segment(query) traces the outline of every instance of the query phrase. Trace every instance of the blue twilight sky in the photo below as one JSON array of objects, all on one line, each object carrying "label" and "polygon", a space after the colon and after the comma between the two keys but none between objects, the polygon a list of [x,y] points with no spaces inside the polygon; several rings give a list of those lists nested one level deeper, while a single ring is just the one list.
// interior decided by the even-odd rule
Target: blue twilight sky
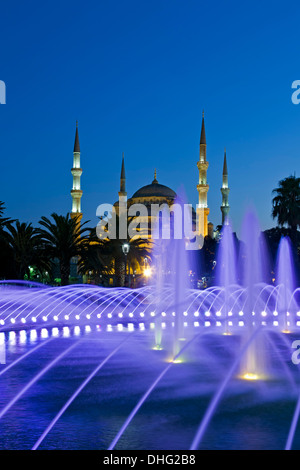
[{"label": "blue twilight sky", "polygon": [[271,216],[271,192],[279,180],[295,172],[299,175],[300,135],[300,105],[291,104],[292,82],[300,78],[299,2],[265,1],[140,0],[90,1],[19,1],[1,2],[1,43],[0,80],[5,81],[7,89],[7,105],[0,105],[0,199],[5,202],[8,216],[37,224],[40,216],[70,211],[72,178],[70,173],[75,131],[75,120],[79,120],[84,218],[96,222],[95,210],[101,202],[115,202],[118,193],[122,151],[125,155],[128,196],[152,180],[155,166],[158,181],[177,190],[183,185],[190,203],[197,204],[197,164],[202,108],[205,112],[207,147],[210,219],[216,225],[220,223],[221,185],[224,145],[227,150],[229,174],[231,214],[234,229],[239,232],[244,211],[249,203],[255,205],[263,230],[274,225]]}]

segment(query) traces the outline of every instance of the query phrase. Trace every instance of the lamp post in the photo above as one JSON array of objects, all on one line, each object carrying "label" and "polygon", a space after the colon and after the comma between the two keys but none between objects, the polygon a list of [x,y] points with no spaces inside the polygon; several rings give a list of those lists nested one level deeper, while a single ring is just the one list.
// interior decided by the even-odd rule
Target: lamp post
[{"label": "lamp post", "polygon": [[[123,254],[125,255],[125,279],[126,281],[127,267],[127,256],[129,252],[130,248],[129,242],[128,244],[127,242],[123,244],[122,247]],[[128,282],[129,280],[129,275],[128,277]],[[129,284],[129,282],[127,283]],[[129,287],[129,285],[127,286]]]}]

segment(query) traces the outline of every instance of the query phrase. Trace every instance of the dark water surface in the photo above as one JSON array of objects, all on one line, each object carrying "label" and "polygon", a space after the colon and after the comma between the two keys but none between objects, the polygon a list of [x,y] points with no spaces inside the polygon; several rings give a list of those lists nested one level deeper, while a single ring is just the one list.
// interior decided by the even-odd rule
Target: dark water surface
[{"label": "dark water surface", "polygon": [[[88,327],[53,328],[5,333],[6,364],[0,364],[0,373],[8,365],[39,344],[45,344],[0,376],[0,412],[38,374],[60,354],[76,343],[75,347],[42,376],[20,397],[0,420],[0,449],[31,449],[37,440],[69,398],[94,369],[127,337],[121,348],[110,359],[82,391],[61,417],[41,444],[39,449],[107,449],[130,413],[142,396],[168,364],[170,358],[172,335],[167,336],[165,349],[161,351],[153,350],[154,336],[152,331],[138,329],[130,333],[129,329],[104,331],[93,326],[90,331]],[[171,367],[136,415],[117,444],[116,449],[176,450],[189,449],[202,418],[212,398],[232,364],[238,338],[212,335],[206,335],[195,340],[183,355],[182,362]],[[255,382],[232,379],[214,414],[200,445],[200,449],[284,449],[296,403],[298,386],[298,369],[290,365],[286,357],[287,370],[279,372],[278,376]],[[293,448],[300,449],[300,428],[295,436]],[[272,355],[273,365],[270,370],[278,365],[277,355]]]}]

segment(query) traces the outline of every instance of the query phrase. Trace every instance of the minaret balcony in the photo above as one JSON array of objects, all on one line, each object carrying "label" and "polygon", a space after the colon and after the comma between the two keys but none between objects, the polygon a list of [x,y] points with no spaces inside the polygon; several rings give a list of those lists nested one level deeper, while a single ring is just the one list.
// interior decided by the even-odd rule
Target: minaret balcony
[{"label": "minaret balcony", "polygon": [[199,171],[201,170],[203,171],[204,169],[206,172],[209,166],[209,163],[206,161],[198,161],[197,163],[197,167]]},{"label": "minaret balcony", "polygon": [[72,168],[71,170],[71,174],[74,176],[81,176],[83,171],[81,168]]},{"label": "minaret balcony", "polygon": [[209,185],[207,184],[198,184],[197,187],[197,191],[200,193],[207,193],[209,189]]},{"label": "minaret balcony", "polygon": [[81,198],[81,197],[83,193],[83,191],[79,189],[72,189],[71,192],[72,197],[77,198]]}]

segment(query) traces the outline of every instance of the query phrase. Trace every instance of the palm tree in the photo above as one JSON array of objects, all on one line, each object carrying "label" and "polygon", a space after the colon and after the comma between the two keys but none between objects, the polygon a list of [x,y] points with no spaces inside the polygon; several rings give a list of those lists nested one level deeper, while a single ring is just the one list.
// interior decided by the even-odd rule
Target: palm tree
[{"label": "palm tree", "polygon": [[15,222],[11,219],[9,218],[4,218],[3,215],[5,209],[4,202],[2,201],[0,201],[0,231],[2,232],[5,227],[6,227],[8,223],[10,223]]},{"label": "palm tree", "polygon": [[[145,240],[138,238],[129,238],[128,235],[126,239],[122,239],[118,238],[114,239],[108,239],[101,240],[102,243],[101,248],[103,257],[107,260],[106,266],[114,271],[115,277],[116,285],[122,287],[125,285],[126,271],[126,260],[128,263],[128,273],[131,265],[132,268],[136,268],[143,263],[145,258],[150,258],[150,248],[145,244]],[[118,235],[120,222],[119,215],[115,214],[116,232]],[[125,255],[123,251],[123,246],[126,242],[129,246],[129,252],[126,259]],[[127,222],[128,227],[134,217],[129,217]]]},{"label": "palm tree", "polygon": [[7,230],[5,233],[5,238],[9,247],[12,251],[14,268],[17,279],[23,279],[26,274],[29,280],[30,277],[30,266],[34,266],[41,271],[49,269],[50,265],[49,259],[46,259],[41,246],[41,242],[38,230],[33,227],[31,223],[22,223],[17,220],[14,227],[11,223],[7,225]]},{"label": "palm tree", "polygon": [[272,217],[277,219],[279,226],[287,225],[291,230],[291,238],[296,242],[297,233],[297,229],[300,224],[300,178],[296,178],[296,176],[290,176],[278,182],[280,187],[274,189],[272,193],[276,194],[272,201],[273,208],[272,209]]},{"label": "palm tree", "polygon": [[37,230],[44,244],[45,249],[52,259],[58,258],[61,276],[61,284],[66,286],[69,282],[70,270],[70,263],[72,258],[78,256],[88,239],[84,236],[89,229],[83,226],[88,222],[81,224],[78,217],[73,217],[71,218],[68,212],[66,216],[58,215],[57,213],[51,214],[53,221],[43,216],[39,222],[42,227],[45,227]]},{"label": "palm tree", "polygon": [[6,235],[5,229],[9,223],[15,222],[12,219],[3,217],[4,211],[5,209],[4,202],[0,201],[0,277],[6,279],[11,279],[15,277],[14,260],[12,248],[8,244],[6,237],[5,233]]},{"label": "palm tree", "polygon": [[103,241],[98,239],[94,228],[91,232],[87,242],[81,246],[80,252],[80,256],[78,262],[78,273],[84,274],[91,273],[92,276],[97,284],[100,284],[101,277],[105,277],[109,275],[113,274],[113,268],[111,260],[104,245]]}]

